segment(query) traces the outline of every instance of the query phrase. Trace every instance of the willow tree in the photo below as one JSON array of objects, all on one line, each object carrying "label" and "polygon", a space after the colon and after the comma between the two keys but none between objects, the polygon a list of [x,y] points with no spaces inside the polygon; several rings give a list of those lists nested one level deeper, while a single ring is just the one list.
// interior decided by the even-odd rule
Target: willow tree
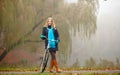
[{"label": "willow tree", "polygon": [[80,32],[80,36],[84,38],[87,37],[91,36],[91,34],[94,34],[96,29],[96,20],[98,7],[99,3],[98,0],[79,0],[78,3],[74,4],[65,4],[65,8],[66,7],[64,10],[65,12],[65,16],[66,20],[70,25],[73,30],[74,34],[76,34],[76,32]]},{"label": "willow tree", "polygon": [[[38,15],[41,16],[43,15],[38,13],[41,13],[40,9],[42,9],[42,6],[37,9],[35,8],[39,7],[35,5],[39,5],[35,2],[33,4],[33,0],[1,0],[2,6],[0,8],[2,13],[1,14],[1,26],[0,26],[2,30],[1,32],[3,32],[4,40],[3,38],[4,42],[4,45],[6,49],[1,55],[0,58],[0,62],[9,52],[10,51],[18,45],[19,45],[26,42],[26,41],[30,40],[29,36],[35,31],[46,18],[39,18],[38,19]],[[43,2],[39,0],[35,0],[39,3],[42,3],[40,4],[41,6]],[[38,35],[39,34],[38,30],[37,33],[34,34]],[[39,19],[39,21],[37,20]]]},{"label": "willow tree", "polygon": [[[59,2],[58,10],[57,11],[61,14],[55,15],[57,22],[57,24],[60,26],[57,28],[60,28],[61,36],[62,41],[64,41],[60,44],[61,48],[60,46],[59,59],[60,57],[62,61],[63,59],[65,64],[66,62],[69,57],[71,53],[72,42],[71,37],[76,36],[76,32],[79,35],[80,39],[89,38],[90,38],[91,35],[95,33],[97,27],[96,26],[97,11],[99,6],[99,4],[98,0],[78,0],[78,2],[76,3],[67,3],[63,0],[60,1],[62,2]],[[63,57],[64,54],[64,59]]]},{"label": "willow tree", "polygon": [[[54,18],[56,24],[60,34],[60,38],[61,40],[58,55],[59,55],[59,59],[61,64],[65,65],[71,53],[72,46],[72,42],[71,37],[72,36],[79,32],[80,32],[80,37],[89,37],[93,34],[95,33],[96,27],[96,11],[98,3],[98,0],[78,0],[78,3],[74,4],[68,4],[63,1],[65,0],[0,0],[0,17],[1,15],[0,22],[0,35],[3,34],[4,38],[4,45],[6,48],[6,49],[0,56],[0,61],[14,48],[18,46],[16,45],[26,44],[26,42],[34,41],[35,42],[39,42],[39,36],[41,32],[41,30],[46,19],[51,16]],[[72,32],[73,34],[70,33]]]}]

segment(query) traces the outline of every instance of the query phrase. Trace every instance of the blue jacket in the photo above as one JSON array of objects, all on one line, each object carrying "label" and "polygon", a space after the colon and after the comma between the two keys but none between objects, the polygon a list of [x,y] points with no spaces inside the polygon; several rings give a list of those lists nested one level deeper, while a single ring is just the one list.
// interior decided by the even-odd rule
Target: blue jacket
[{"label": "blue jacket", "polygon": [[[53,28],[54,38],[55,40],[59,40],[60,42],[58,30]],[[48,38],[48,31],[47,27],[43,27],[42,34],[40,34]],[[45,49],[46,49],[48,44],[48,40],[46,38],[42,38],[44,41],[45,39]],[[58,43],[55,42],[55,46],[54,50],[58,50]]]}]

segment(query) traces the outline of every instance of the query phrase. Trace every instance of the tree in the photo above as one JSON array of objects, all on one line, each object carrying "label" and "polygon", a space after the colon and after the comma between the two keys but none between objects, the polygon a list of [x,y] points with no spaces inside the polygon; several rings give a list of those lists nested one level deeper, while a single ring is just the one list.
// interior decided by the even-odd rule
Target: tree
[{"label": "tree", "polygon": [[94,68],[96,66],[96,62],[94,58],[90,57],[90,59],[86,60],[85,65],[86,67],[90,68]]},{"label": "tree", "polygon": [[114,63],[111,61],[104,59],[100,59],[100,64],[99,62],[98,67],[103,68],[114,68]]},{"label": "tree", "polygon": [[116,58],[116,68],[120,68],[120,63],[119,58]]},{"label": "tree", "polygon": [[80,67],[80,63],[78,59],[76,59],[75,63],[71,66],[74,68],[79,68]]},{"label": "tree", "polygon": [[[5,56],[12,50],[19,45],[28,43],[29,42],[40,42],[38,36],[39,38],[40,33],[46,19],[51,16],[55,19],[55,22],[59,31],[60,31],[60,37],[62,41],[61,40],[60,46],[60,50],[58,54],[59,55],[59,59],[64,61],[65,62],[66,62],[70,55],[72,47],[72,43],[71,36],[75,35],[79,30],[80,34],[80,37],[89,37],[93,34],[95,33],[96,27],[96,12],[97,8],[96,8],[98,4],[98,0],[86,0],[80,1],[76,4],[71,4],[69,5],[64,3],[64,0],[0,0],[0,9],[1,12],[0,13],[1,18],[0,19],[0,35],[3,35],[4,39],[1,40],[4,42],[1,46],[5,46],[6,50],[0,55],[0,61],[2,61]],[[65,57],[61,56],[62,53]],[[72,31],[73,33],[73,34],[71,33]],[[1,45],[1,41],[0,43]]]}]

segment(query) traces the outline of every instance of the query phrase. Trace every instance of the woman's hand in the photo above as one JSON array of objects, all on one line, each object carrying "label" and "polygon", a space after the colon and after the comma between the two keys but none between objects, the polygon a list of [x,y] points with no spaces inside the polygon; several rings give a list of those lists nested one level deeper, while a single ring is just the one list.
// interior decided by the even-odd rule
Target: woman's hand
[{"label": "woman's hand", "polygon": [[40,35],[41,40],[42,39],[43,39],[47,38],[43,35]]},{"label": "woman's hand", "polygon": [[60,41],[58,40],[56,40],[57,45]]}]

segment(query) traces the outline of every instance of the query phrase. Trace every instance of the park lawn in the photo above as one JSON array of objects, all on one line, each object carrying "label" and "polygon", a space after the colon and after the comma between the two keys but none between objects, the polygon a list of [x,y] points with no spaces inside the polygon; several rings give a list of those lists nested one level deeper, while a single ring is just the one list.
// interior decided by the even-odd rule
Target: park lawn
[{"label": "park lawn", "polygon": [[[47,72],[49,73],[46,72],[44,73],[39,73],[29,74],[31,73],[25,74],[17,74],[13,73],[9,74],[3,74],[6,75],[120,75],[120,74],[116,73],[109,74],[107,73],[51,73]],[[4,75],[2,74],[0,74],[0,75]]]},{"label": "park lawn", "polygon": [[21,72],[22,70],[22,72],[27,71],[38,71],[40,69],[38,68],[21,68],[23,67],[18,68],[14,68],[6,67],[8,68],[4,67],[0,67],[0,71],[17,71]]},{"label": "park lawn", "polygon": [[[15,68],[17,67],[13,68],[7,67],[8,68],[0,67],[0,72],[28,72],[26,73],[21,73],[23,74],[19,73],[21,74],[12,73],[6,74],[8,73],[4,74],[5,75],[120,75],[120,72],[119,74],[117,73],[93,73],[95,72],[89,73],[90,72],[86,73],[68,73],[70,72],[66,73],[65,72],[59,73],[52,73],[48,72],[48,67],[44,73],[40,73],[39,70],[40,69],[35,67],[29,68],[25,68],[19,67],[21,68]],[[63,71],[74,71],[77,70],[75,71],[86,70],[90,70],[88,69],[74,68],[62,68]],[[36,72],[31,74],[29,72]],[[3,75],[3,74],[0,73],[0,75]],[[94,70],[95,70],[95,69],[94,68]],[[97,70],[98,70],[98,69],[97,68]],[[28,73],[29,74],[27,74],[27,73]]]}]

